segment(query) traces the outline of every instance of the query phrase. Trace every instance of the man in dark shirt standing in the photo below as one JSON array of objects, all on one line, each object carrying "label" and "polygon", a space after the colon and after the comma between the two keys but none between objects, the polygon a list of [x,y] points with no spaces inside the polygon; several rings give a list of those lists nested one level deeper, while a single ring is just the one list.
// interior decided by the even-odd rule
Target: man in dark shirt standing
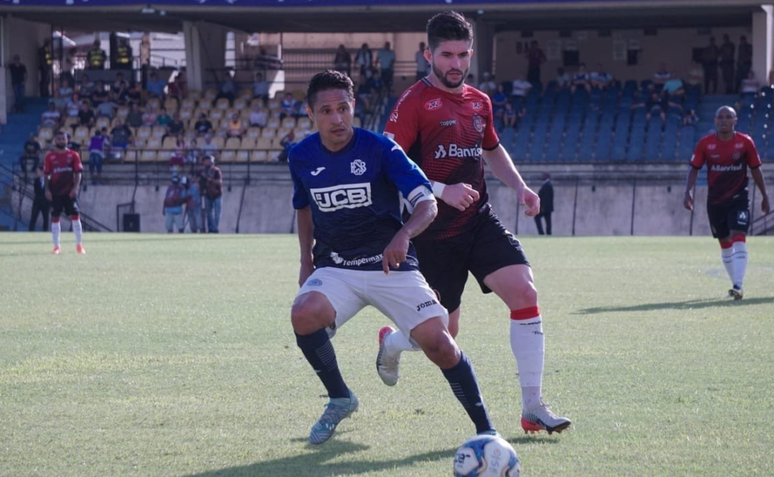
[{"label": "man in dark shirt standing", "polygon": [[12,63],[8,67],[11,75],[11,79],[14,96],[14,105],[12,111],[20,114],[23,111],[25,95],[25,83],[27,79],[27,71],[25,66],[20,61],[19,55],[14,55]]},{"label": "man in dark shirt standing", "polygon": [[552,225],[551,216],[554,209],[554,191],[549,172],[544,172],[542,175],[543,182],[539,190],[538,195],[540,199],[540,211],[535,217],[535,221],[539,235],[544,235],[544,230],[542,224],[541,219],[545,219],[545,234],[552,235]]},{"label": "man in dark shirt standing", "polygon": [[745,36],[740,36],[737,55],[737,69],[735,87],[735,92],[739,92],[742,81],[748,78],[748,74],[752,67],[752,45],[748,43]]},{"label": "man in dark shirt standing", "polygon": [[526,55],[528,62],[528,68],[527,79],[531,84],[535,85],[541,82],[541,65],[548,60],[547,59],[545,54],[536,40],[532,40],[529,48],[526,53]]},{"label": "man in dark shirt standing", "polygon": [[45,190],[45,178],[43,170],[43,167],[39,165],[35,167],[36,177],[34,183],[34,195],[29,226],[29,231],[36,231],[37,216],[41,214],[42,220],[43,231],[48,231],[49,219],[50,203],[46,197]]},{"label": "man in dark shirt standing", "polygon": [[725,89],[725,94],[732,94],[738,91],[733,90],[735,85],[734,70],[735,45],[730,40],[729,35],[725,34],[723,36],[723,42],[720,47],[720,67]]}]

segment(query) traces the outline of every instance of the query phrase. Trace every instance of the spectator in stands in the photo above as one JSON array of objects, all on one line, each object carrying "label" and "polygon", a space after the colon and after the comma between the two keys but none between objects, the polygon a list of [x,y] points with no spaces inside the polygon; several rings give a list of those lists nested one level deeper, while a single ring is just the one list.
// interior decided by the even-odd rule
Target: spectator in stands
[{"label": "spectator in stands", "polygon": [[51,38],[46,38],[42,46],[38,50],[39,83],[39,89],[40,97],[46,98],[50,96],[50,86],[53,62],[53,52],[51,44]]},{"label": "spectator in stands", "polygon": [[109,140],[106,127],[101,129],[96,129],[94,136],[91,137],[88,149],[89,157],[88,167],[91,180],[94,185],[100,184],[104,158],[109,147]]},{"label": "spectator in stands", "polygon": [[351,76],[351,56],[344,45],[340,44],[337,49],[334,58],[333,64],[336,71],[340,71],[348,76]]},{"label": "spectator in stands", "polygon": [[106,52],[101,49],[101,44],[100,40],[95,40],[93,44],[92,49],[88,51],[87,56],[87,69],[92,70],[104,70],[107,57]]},{"label": "spectator in stands", "polygon": [[590,93],[591,89],[590,78],[586,71],[586,67],[585,63],[580,63],[578,70],[573,76],[571,84],[571,92],[573,95],[578,87],[582,87],[586,89],[586,91]]},{"label": "spectator in stands", "polygon": [[265,108],[261,106],[261,104],[256,102],[252,106],[249,113],[248,120],[250,127],[258,127],[262,128],[266,126],[268,119],[268,114]]},{"label": "spectator in stands", "polygon": [[[717,94],[718,65],[718,61],[720,54],[719,48],[716,45],[714,36],[709,38],[709,44],[702,50],[702,63],[704,70],[704,90],[705,94]],[[714,87],[710,90],[710,83]]]},{"label": "spectator in stands", "polygon": [[269,83],[265,79],[263,73],[256,71],[253,86],[253,98],[260,99],[266,104],[269,98]]},{"label": "spectator in stands", "polygon": [[174,173],[171,178],[171,182],[166,191],[163,206],[162,213],[165,217],[165,222],[167,233],[173,233],[173,227],[178,229],[179,233],[184,233],[184,227],[183,204],[187,203],[186,196],[186,190],[180,183],[180,176]]},{"label": "spectator in stands", "polygon": [[89,98],[93,93],[95,89],[95,84],[90,79],[89,75],[85,73],[81,77],[81,82],[80,80],[78,91],[79,95],[83,98]]},{"label": "spectator in stands", "polygon": [[111,98],[107,100],[102,102],[98,105],[97,110],[97,117],[107,117],[111,119],[114,117],[115,108],[118,106]]},{"label": "spectator in stands", "polygon": [[60,76],[60,85],[56,93],[56,97],[55,101],[58,109],[63,110],[65,109],[69,100],[75,92],[68,79]]},{"label": "spectator in stands", "polygon": [[725,94],[731,94],[735,91],[734,64],[734,59],[736,51],[735,45],[731,42],[728,34],[723,34],[723,42],[719,48],[719,64],[725,89]]},{"label": "spectator in stands", "polygon": [[194,128],[199,136],[202,136],[209,133],[213,128],[212,124],[205,113],[200,113],[199,119],[197,121],[194,126]]},{"label": "spectator in stands", "polygon": [[521,117],[525,116],[525,110],[523,107],[518,110],[516,110],[511,102],[507,102],[504,107],[502,116],[502,120],[503,128],[516,128]]},{"label": "spectator in stands", "polygon": [[88,101],[84,101],[81,105],[81,109],[78,113],[78,122],[81,126],[85,126],[90,129],[94,127],[94,122],[97,118],[94,114],[94,112],[89,105]]},{"label": "spectator in stands", "polygon": [[182,134],[176,135],[176,139],[175,147],[170,157],[170,171],[174,174],[178,174],[182,172],[186,159],[187,149],[185,140]]},{"label": "spectator in stands", "polygon": [[395,52],[391,48],[390,42],[385,42],[384,47],[376,52],[379,65],[381,78],[384,84],[384,87],[389,94],[392,90],[394,71],[394,65],[396,57]]},{"label": "spectator in stands", "polygon": [[415,54],[416,72],[415,80],[418,81],[425,77],[430,71],[430,66],[427,60],[424,55],[426,48],[425,42],[420,42],[419,45],[418,50]]},{"label": "spectator in stands", "polygon": [[161,126],[166,128],[167,125],[173,121],[172,116],[167,112],[166,108],[162,107],[158,115],[156,120],[158,126]]},{"label": "spectator in stands", "polygon": [[234,137],[241,138],[245,131],[245,128],[239,113],[233,113],[230,118],[228,124],[227,135],[230,137]]},{"label": "spectator in stands", "polygon": [[50,204],[45,193],[45,174],[42,166],[36,165],[34,169],[36,176],[33,184],[34,190],[34,196],[28,230],[32,232],[36,230],[37,220],[39,214],[42,220],[42,229],[44,232],[48,231],[49,220]]},{"label": "spectator in stands", "polygon": [[519,74],[516,79],[512,83],[512,87],[511,100],[516,103],[515,105],[518,109],[523,104],[529,92],[533,86],[530,82],[526,80],[524,74]]},{"label": "spectator in stands", "polygon": [[684,96],[685,92],[684,85],[682,79],[678,78],[671,78],[665,82],[662,88],[662,92],[670,97],[670,99],[675,99]]},{"label": "spectator in stands", "polygon": [[186,189],[186,205],[185,212],[188,219],[189,228],[192,233],[197,233],[204,232],[202,218],[202,195],[198,183],[193,175],[188,177],[184,177],[180,180]]},{"label": "spectator in stands", "polygon": [[185,123],[181,120],[179,112],[175,112],[172,117],[172,119],[166,126],[166,135],[176,136],[183,134],[185,131]]},{"label": "spectator in stands", "polygon": [[496,122],[500,120],[501,122],[503,113],[505,106],[508,102],[508,99],[504,91],[504,86],[501,84],[496,85],[496,91],[491,95],[491,99],[494,117]]},{"label": "spectator in stands", "polygon": [[361,47],[358,51],[355,57],[355,64],[358,68],[361,76],[366,76],[372,68],[373,64],[373,57],[372,52],[369,47],[367,43],[363,43]]},{"label": "spectator in stands", "polygon": [[136,128],[143,126],[143,113],[139,108],[138,103],[132,102],[130,105],[130,109],[126,117],[126,123],[129,127]]},{"label": "spectator in stands", "polygon": [[543,181],[538,193],[540,200],[540,211],[534,218],[539,236],[540,235],[544,235],[544,231],[542,223],[543,218],[545,221],[545,234],[552,235],[552,223],[551,216],[554,210],[554,191],[549,172],[543,172],[541,178]]},{"label": "spectator in stands", "polygon": [[65,107],[65,113],[67,117],[77,117],[80,111],[81,103],[80,97],[78,93],[73,93],[70,99],[67,103]]},{"label": "spectator in stands", "polygon": [[25,99],[25,86],[27,78],[27,70],[25,65],[20,62],[20,55],[14,55],[13,60],[8,67],[11,76],[11,80],[14,97],[14,104],[11,112],[21,113],[23,111]]},{"label": "spectator in stands", "polygon": [[748,43],[745,36],[740,36],[737,54],[736,86],[735,90],[739,90],[741,86],[741,82],[746,78],[747,78],[752,67],[752,45]]},{"label": "spectator in stands", "polygon": [[287,162],[290,149],[297,143],[294,130],[291,129],[288,133],[281,138],[280,143],[282,150],[278,157],[278,162]]},{"label": "spectator in stands", "polygon": [[671,78],[671,74],[667,68],[665,63],[661,62],[658,69],[654,74],[652,80],[654,85],[657,92],[660,92],[663,87],[664,83]]},{"label": "spectator in stands", "polygon": [[126,95],[126,103],[133,103],[140,104],[142,97],[142,91],[139,83],[132,81],[129,85]]},{"label": "spectator in stands", "polygon": [[153,127],[157,125],[157,121],[158,115],[156,111],[155,106],[147,105],[145,111],[142,115],[142,125],[148,127]]},{"label": "spectator in stands", "polygon": [[562,67],[557,67],[557,75],[555,80],[558,88],[560,90],[570,87],[571,83],[571,78]]},{"label": "spectator in stands", "polygon": [[108,101],[110,97],[106,89],[103,81],[97,81],[95,88],[91,96],[91,105],[96,108],[98,105],[105,101]]},{"label": "spectator in stands", "polygon": [[232,105],[236,97],[238,87],[232,75],[232,71],[226,71],[224,80],[221,84],[216,99],[227,98]]},{"label": "spectator in stands", "polygon": [[280,117],[281,120],[287,117],[295,117],[298,112],[298,106],[297,102],[293,96],[291,92],[286,92],[280,104],[280,110],[281,108]]},{"label": "spectator in stands", "polygon": [[206,155],[209,154],[213,155],[217,153],[218,149],[217,143],[214,142],[213,137],[213,132],[209,132],[205,134],[204,139],[201,144],[200,147],[202,154]]},{"label": "spectator in stands", "polygon": [[546,62],[547,58],[544,52],[539,46],[537,40],[532,40],[529,47],[525,53],[528,62],[527,79],[533,85],[541,82],[541,65]]},{"label": "spectator in stands", "polygon": [[186,96],[186,83],[184,78],[184,74],[182,71],[178,71],[175,76],[174,80],[168,85],[168,90],[169,96],[175,98],[179,101]]},{"label": "spectator in stands", "polygon": [[683,126],[691,126],[695,125],[699,122],[699,118],[694,108],[690,108],[683,118],[682,122]]},{"label": "spectator in stands", "polygon": [[112,140],[111,143],[113,148],[125,151],[128,146],[132,143],[133,136],[132,131],[127,125],[120,120],[117,120],[117,124],[111,131]]},{"label": "spectator in stands", "polygon": [[701,64],[697,60],[692,60],[690,68],[688,74],[688,78],[685,82],[691,87],[697,87],[701,88],[704,82],[704,70]]},{"label": "spectator in stands", "polygon": [[165,94],[165,89],[167,85],[167,81],[160,79],[156,72],[152,72],[146,84],[146,91],[149,97],[153,97],[161,99],[163,102]]},{"label": "spectator in stands", "polygon": [[490,72],[486,71],[483,74],[483,78],[482,82],[478,85],[478,89],[491,97],[493,95],[497,92],[497,84]]},{"label": "spectator in stands", "polygon": [[[37,140],[34,133],[31,133],[23,148],[23,154],[20,158],[20,168],[25,178],[28,170],[32,171],[37,167],[40,161],[41,147],[40,143]],[[31,164],[31,168],[27,166]]]},{"label": "spectator in stands", "polygon": [[192,138],[189,143],[188,147],[186,150],[185,163],[189,164],[192,170],[197,161],[200,155],[201,155],[201,151],[198,147],[196,138]]},{"label": "spectator in stands", "polygon": [[110,87],[111,92],[114,92],[120,89],[125,82],[125,79],[123,73],[119,72],[116,75],[114,80]]},{"label": "spectator in stands", "polygon": [[589,76],[592,88],[597,89],[604,90],[611,84],[613,80],[613,76],[605,71],[604,67],[599,63],[597,63],[595,71],[591,72]]},{"label": "spectator in stands", "polygon": [[203,158],[204,168],[200,175],[200,185],[203,191],[205,198],[205,205],[207,217],[207,227],[209,233],[219,233],[219,224],[221,212],[222,192],[222,174],[219,168],[214,166],[215,160],[214,156],[210,154],[205,154]]},{"label": "spectator in stands", "polygon": [[358,79],[356,88],[355,89],[355,93],[357,98],[356,109],[359,109],[358,106],[362,106],[361,112],[364,114],[371,111],[373,97],[372,96],[372,87],[367,78],[362,74]]},{"label": "spectator in stands", "polygon": [[756,77],[754,71],[750,70],[748,73],[748,77],[742,80],[740,87],[740,93],[744,99],[745,95],[746,96],[754,98],[758,93],[761,87],[760,82]]},{"label": "spectator in stands", "polygon": [[41,121],[41,125],[45,127],[49,127],[55,130],[59,128],[61,120],[61,115],[54,101],[49,101],[49,109],[42,114]]}]

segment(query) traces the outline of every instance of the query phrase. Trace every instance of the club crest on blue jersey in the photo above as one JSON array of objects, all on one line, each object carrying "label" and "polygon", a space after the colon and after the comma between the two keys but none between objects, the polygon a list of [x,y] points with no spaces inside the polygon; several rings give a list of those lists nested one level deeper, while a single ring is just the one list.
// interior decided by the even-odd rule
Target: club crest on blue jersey
[{"label": "club crest on blue jersey", "polygon": [[363,175],[366,171],[366,166],[365,162],[360,159],[355,159],[351,164],[351,173],[358,176]]}]

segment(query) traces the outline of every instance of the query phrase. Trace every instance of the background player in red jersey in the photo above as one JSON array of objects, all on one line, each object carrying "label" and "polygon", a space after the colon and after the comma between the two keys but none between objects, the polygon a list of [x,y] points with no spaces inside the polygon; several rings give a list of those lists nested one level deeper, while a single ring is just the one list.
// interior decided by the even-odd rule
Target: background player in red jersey
[{"label": "background player in red jersey", "polygon": [[45,156],[44,173],[46,177],[45,189],[46,197],[51,203],[51,228],[54,246],[53,254],[58,255],[60,251],[60,235],[61,231],[60,218],[63,211],[70,216],[76,240],[76,249],[78,254],[85,254],[85,250],[82,244],[82,229],[76,197],[80,186],[83,169],[79,153],[67,148],[68,134],[64,131],[59,131],[55,137],[54,144],[55,148]]},{"label": "background player in red jersey", "polygon": [[743,283],[748,257],[746,243],[746,236],[750,222],[750,206],[748,196],[748,182],[747,169],[749,165],[751,174],[762,195],[761,209],[765,213],[769,213],[770,205],[762,172],[760,168],[761,162],[754,143],[749,136],[735,131],[737,116],[735,110],[729,106],[723,106],[717,110],[715,118],[716,132],[702,138],[698,143],[690,162],[691,168],[688,174],[683,206],[692,211],[694,206],[692,191],[700,169],[706,164],[708,169],[708,184],[707,211],[713,237],[719,239],[722,255],[722,260],[732,283],[729,295],[738,300],[743,299]]},{"label": "background player in red jersey", "polygon": [[[414,239],[421,271],[440,297],[440,301],[450,312],[449,332],[456,337],[459,327],[461,297],[469,271],[475,276],[484,293],[495,292],[510,309],[510,340],[513,353],[517,361],[522,392],[522,428],[528,432],[560,432],[570,426],[570,420],[553,414],[542,400],[542,379],[544,363],[544,338],[537,294],[531,270],[518,240],[502,225],[489,204],[484,177],[484,160],[496,176],[515,191],[528,216],[534,216],[539,212],[540,202],[537,194],[527,187],[498,138],[493,125],[492,105],[487,95],[465,84],[472,54],[472,27],[459,12],[445,12],[432,17],[427,25],[428,45],[425,56],[431,67],[431,74],[414,84],[401,96],[390,116],[385,133],[396,141],[423,170],[432,183],[434,193],[440,200],[438,217],[425,231]],[[400,352],[414,349],[406,334],[386,327],[380,330],[380,350],[377,359],[377,371],[386,385],[397,384]]]}]

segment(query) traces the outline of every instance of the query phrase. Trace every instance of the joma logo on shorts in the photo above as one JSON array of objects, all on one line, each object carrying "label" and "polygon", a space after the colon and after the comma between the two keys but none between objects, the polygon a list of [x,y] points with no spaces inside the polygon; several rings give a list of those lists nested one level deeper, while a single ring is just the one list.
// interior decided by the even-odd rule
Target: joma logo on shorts
[{"label": "joma logo on shorts", "polygon": [[417,305],[417,312],[425,308],[438,304],[438,303],[434,298],[433,300],[427,301]]},{"label": "joma logo on shorts", "polygon": [[345,208],[351,209],[369,206],[372,204],[370,183],[358,183],[356,184],[345,184],[324,188],[310,189],[311,194],[320,211],[325,212],[331,212]]}]

